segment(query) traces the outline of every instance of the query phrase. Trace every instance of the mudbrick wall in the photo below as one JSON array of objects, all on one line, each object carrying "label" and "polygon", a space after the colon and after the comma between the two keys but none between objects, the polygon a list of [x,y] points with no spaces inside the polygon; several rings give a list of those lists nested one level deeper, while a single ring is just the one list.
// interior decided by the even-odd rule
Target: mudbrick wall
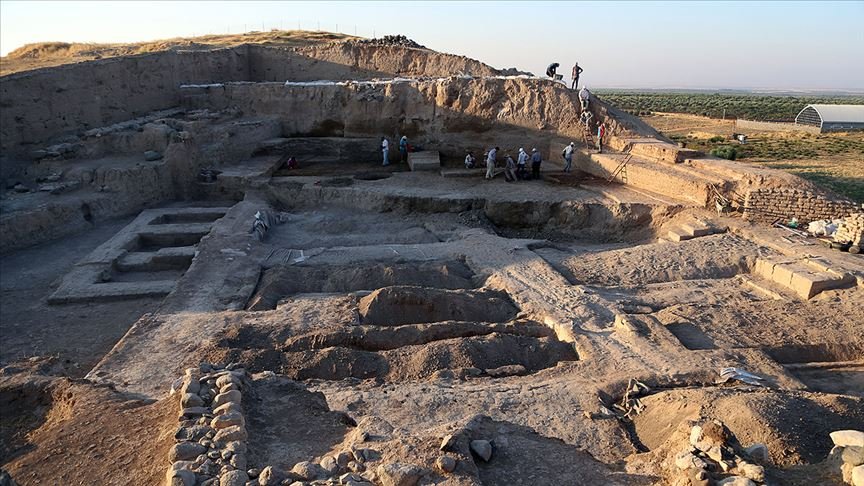
[{"label": "mudbrick wall", "polygon": [[833,200],[821,195],[810,192],[793,189],[755,189],[746,194],[744,210],[744,218],[748,220],[771,223],[777,220],[786,222],[795,217],[800,223],[805,224],[815,220],[830,219],[844,217],[856,212],[860,212],[860,206],[848,200]]},{"label": "mudbrick wall", "polygon": [[0,147],[4,154],[29,152],[33,144],[61,134],[83,131],[138,117],[153,111],[176,106],[179,100],[179,86],[184,83],[206,83],[214,80],[237,81],[249,79],[249,65],[246,47],[209,51],[174,51],[128,57],[100,60],[13,74],[0,78]]},{"label": "mudbrick wall", "polygon": [[138,117],[150,112],[179,105],[180,85],[218,83],[234,81],[310,80],[357,78],[391,77],[398,74],[414,76],[437,76],[461,73],[480,75],[497,74],[497,70],[472,59],[423,49],[366,46],[354,43],[336,43],[291,49],[247,45],[206,51],[173,51],[92,61],[13,74],[0,78],[0,148],[4,154],[27,154],[38,143],[60,135],[79,132]]},{"label": "mudbrick wall", "polygon": [[842,242],[849,242],[860,247],[864,241],[864,213],[860,213],[853,214],[843,219],[842,223],[840,223],[834,236],[835,241]]}]

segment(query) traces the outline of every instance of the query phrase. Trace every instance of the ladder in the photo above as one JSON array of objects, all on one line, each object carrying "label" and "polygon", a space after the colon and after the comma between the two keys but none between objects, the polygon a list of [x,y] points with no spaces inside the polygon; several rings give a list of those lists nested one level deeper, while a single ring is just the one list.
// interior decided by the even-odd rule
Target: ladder
[{"label": "ladder", "polygon": [[589,124],[585,123],[583,126],[583,133],[584,139],[586,146],[586,148],[590,150],[595,148],[595,144],[593,134],[591,129],[589,128]]},{"label": "ladder", "polygon": [[627,184],[627,172],[626,168],[628,163],[632,158],[632,154],[627,153],[620,163],[612,173],[607,180],[608,183],[611,183],[616,177],[620,175],[622,183]]}]

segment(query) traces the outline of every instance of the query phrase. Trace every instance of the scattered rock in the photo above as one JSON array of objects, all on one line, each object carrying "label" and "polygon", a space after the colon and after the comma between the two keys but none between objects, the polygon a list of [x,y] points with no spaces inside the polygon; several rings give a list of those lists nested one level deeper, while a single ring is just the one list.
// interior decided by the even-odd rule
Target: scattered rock
[{"label": "scattered rock", "polygon": [[211,428],[218,430],[233,426],[242,426],[246,424],[243,417],[240,413],[232,412],[216,416],[211,422]]},{"label": "scattered rock", "polygon": [[249,479],[247,473],[241,470],[235,470],[227,473],[220,478],[220,486],[245,486]]},{"label": "scattered rock", "polygon": [[248,436],[246,429],[243,426],[235,425],[234,426],[230,426],[223,429],[219,430],[213,438],[214,441],[222,443],[236,441],[243,441],[247,440]]},{"label": "scattered rock", "polygon": [[221,393],[217,395],[213,400],[212,407],[218,407],[224,404],[232,402],[239,404],[241,403],[242,394],[238,390],[233,390],[225,393]]},{"label": "scattered rock", "polygon": [[447,451],[452,450],[456,443],[458,439],[455,434],[449,434],[444,437],[438,449],[442,451]]},{"label": "scattered rock", "polygon": [[192,460],[201,454],[205,453],[206,447],[195,442],[180,442],[173,446],[169,454],[169,459],[172,463],[176,461],[183,461]]},{"label": "scattered rock", "polygon": [[326,472],[328,476],[333,476],[339,471],[339,467],[337,463],[335,458],[331,456],[325,456],[320,462],[321,468]]},{"label": "scattered rock", "polygon": [[211,413],[208,407],[198,406],[194,407],[183,408],[180,413],[180,417],[193,417],[203,415]]},{"label": "scattered rock", "polygon": [[365,466],[361,463],[354,461],[350,461],[352,462],[349,462],[347,467],[349,471],[353,472],[358,473],[365,471]]},{"label": "scattered rock", "polygon": [[864,432],[853,430],[841,430],[839,431],[831,432],[830,436],[835,445],[843,447],[864,447]]},{"label": "scattered rock", "polygon": [[471,451],[481,458],[484,462],[488,462],[491,458],[492,454],[492,447],[490,442],[486,440],[472,440],[470,444]]},{"label": "scattered rock", "polygon": [[408,464],[392,463],[391,464],[381,465],[376,470],[378,479],[383,486],[413,486],[417,484],[422,474],[422,469],[416,466]]},{"label": "scattered rock", "polygon": [[247,448],[245,442],[235,441],[230,441],[225,444],[224,447],[225,450],[230,451],[234,453],[243,453],[247,452]]},{"label": "scattered rock", "polygon": [[198,394],[200,390],[200,383],[198,380],[198,376],[199,374],[195,368],[191,368],[186,370],[186,374],[183,379],[183,383],[181,387],[181,393],[184,394],[189,393]]},{"label": "scattered rock", "polygon": [[754,482],[747,478],[739,476],[728,477],[717,482],[717,486],[757,486]]},{"label": "scattered rock", "polygon": [[144,157],[145,161],[153,161],[157,160],[162,159],[162,154],[157,151],[149,150],[144,152]]},{"label": "scattered rock", "polygon": [[20,183],[17,183],[13,188],[15,192],[22,193],[24,193],[29,192],[29,188]]},{"label": "scattered rock", "polygon": [[522,365],[516,364],[514,365],[507,365],[496,368],[486,370],[486,374],[491,377],[496,377],[521,376],[527,374],[527,369]]},{"label": "scattered rock", "polygon": [[235,453],[229,461],[229,464],[238,469],[242,470],[246,470],[247,466],[248,466],[247,461],[246,455],[243,453]]},{"label": "scattered rock", "polygon": [[760,463],[766,464],[770,461],[770,457],[768,449],[766,445],[760,443],[756,443],[746,448],[745,451],[752,459]]},{"label": "scattered rock", "polygon": [[857,465],[852,471],[851,482],[853,486],[864,486],[864,465]]},{"label": "scattered rock", "polygon": [[323,478],[326,474],[319,464],[308,461],[304,461],[294,465],[291,472],[303,479],[309,481]]},{"label": "scattered rock", "polygon": [[170,468],[166,475],[166,481],[169,486],[195,486],[196,482],[196,474],[190,470],[186,469],[174,470]]},{"label": "scattered rock", "polygon": [[276,469],[271,466],[267,466],[262,470],[258,476],[258,483],[262,486],[275,486],[281,484],[284,479],[285,479],[285,475],[280,471]]},{"label": "scattered rock", "polygon": [[682,470],[693,469],[701,470],[707,468],[707,463],[702,459],[694,455],[688,451],[683,451],[677,455],[675,459],[675,464],[677,468]]},{"label": "scattered rock", "polygon": [[864,464],[864,447],[851,446],[843,448],[841,455],[843,463],[852,464],[850,465],[856,466]]},{"label": "scattered rock", "polygon": [[336,457],[336,461],[337,465],[341,468],[347,468],[349,464],[354,461],[354,455],[349,451],[341,451]]},{"label": "scattered rock", "polygon": [[257,478],[260,474],[260,470],[254,468],[248,470],[247,473],[250,478]]},{"label": "scattered rock", "polygon": [[757,482],[765,482],[765,471],[763,466],[753,464],[745,462],[740,462],[737,466],[738,471],[740,475]]},{"label": "scattered rock", "polygon": [[449,456],[439,456],[436,460],[436,465],[438,469],[445,473],[451,473],[455,469],[456,465],[456,460]]},{"label": "scattered rock", "polygon": [[240,385],[240,379],[232,373],[227,373],[218,377],[216,381],[216,386],[221,389],[221,388],[231,384]]}]

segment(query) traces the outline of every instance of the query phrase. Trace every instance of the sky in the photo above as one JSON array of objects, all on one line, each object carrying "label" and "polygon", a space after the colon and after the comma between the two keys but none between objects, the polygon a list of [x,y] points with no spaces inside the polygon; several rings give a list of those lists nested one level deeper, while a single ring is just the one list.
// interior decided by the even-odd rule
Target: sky
[{"label": "sky", "polygon": [[400,33],[434,50],[469,56],[499,68],[515,67],[542,75],[550,62],[560,62],[559,72],[567,77],[574,60],[585,69],[579,82],[593,88],[663,88],[833,90],[864,90],[864,0],[837,2],[709,2],[529,2],[525,1],[435,2],[269,2],[235,1],[207,2],[66,1],[0,0],[0,53],[4,54],[27,43],[47,41],[82,42],[135,42],[174,37],[278,28],[337,31],[369,37]]}]

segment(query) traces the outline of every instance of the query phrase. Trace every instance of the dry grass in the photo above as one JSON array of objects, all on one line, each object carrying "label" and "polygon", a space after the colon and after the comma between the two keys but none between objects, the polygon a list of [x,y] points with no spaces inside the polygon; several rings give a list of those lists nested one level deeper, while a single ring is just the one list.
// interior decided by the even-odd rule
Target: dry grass
[{"label": "dry grass", "polygon": [[714,119],[695,115],[671,113],[655,113],[642,119],[674,140],[685,142],[687,147],[703,151],[707,153],[716,148],[735,147],[740,162],[783,170],[819,184],[836,193],[864,203],[864,131],[842,132],[816,135],[800,132],[759,132],[741,130],[748,135],[748,143],[741,145],[728,139],[735,130],[734,121]]},{"label": "dry grass", "polygon": [[190,38],[179,38],[130,44],[103,44],[48,42],[29,44],[10,52],[8,56],[0,58],[0,75],[91,60],[158,52],[169,50],[203,50],[229,47],[244,44],[255,44],[284,47],[300,47],[314,44],[355,39],[357,37],[336,33],[304,31],[282,31],[277,30],[266,32],[252,32],[244,34],[222,35],[212,35]]}]

